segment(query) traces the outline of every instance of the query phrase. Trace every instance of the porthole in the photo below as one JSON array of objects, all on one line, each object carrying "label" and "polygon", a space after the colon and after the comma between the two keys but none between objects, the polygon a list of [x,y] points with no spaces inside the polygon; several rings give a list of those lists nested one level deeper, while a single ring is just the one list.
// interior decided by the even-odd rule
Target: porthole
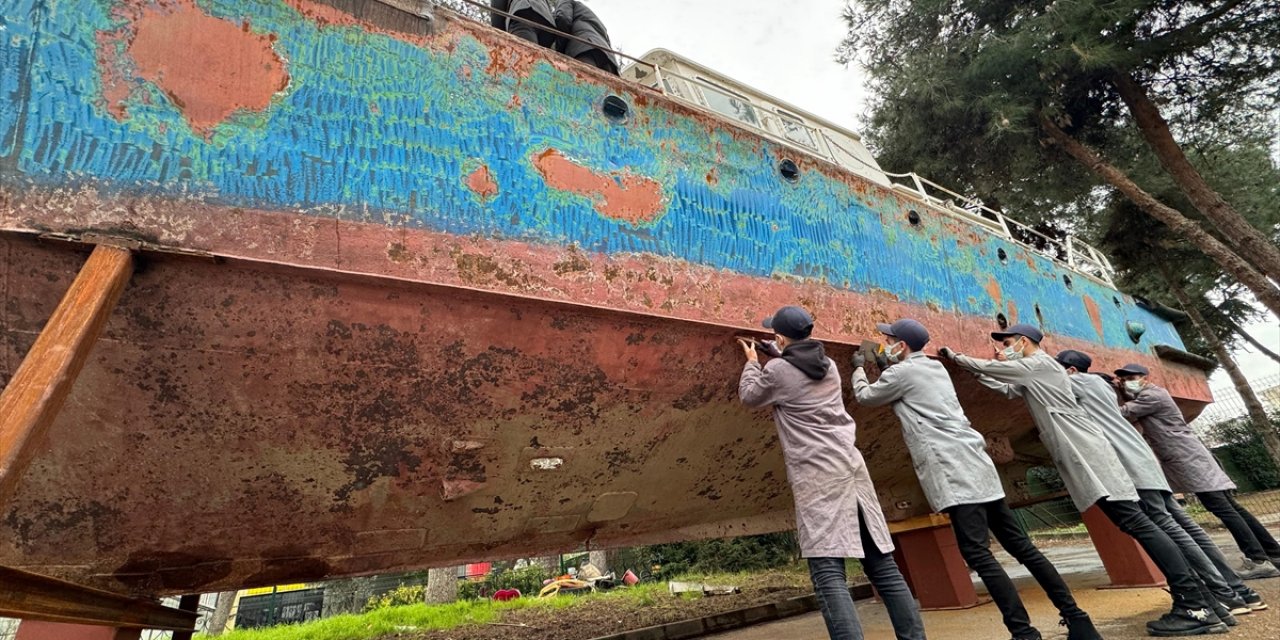
[{"label": "porthole", "polygon": [[1118,297],[1113,296],[1112,300],[1114,305],[1118,308],[1122,308],[1122,303]]},{"label": "porthole", "polygon": [[999,248],[997,254],[999,261],[1003,264],[1007,265],[1008,261],[1008,255],[1004,248]]},{"label": "porthole", "polygon": [[996,317],[996,321],[999,328],[1003,330],[1008,328],[1008,321],[1006,317],[1003,313],[999,313]]},{"label": "porthole", "polygon": [[626,122],[629,116],[629,106],[627,102],[621,98],[615,95],[610,95],[605,98],[602,104],[601,109],[606,118],[612,122],[620,124]]},{"label": "porthole", "polygon": [[910,210],[907,217],[910,224],[914,226],[919,225],[921,220],[919,213],[915,210]]},{"label": "porthole", "polygon": [[1063,282],[1068,290],[1073,290],[1073,282],[1071,277],[1067,274],[1063,274]]},{"label": "porthole", "polygon": [[789,159],[783,159],[778,166],[778,170],[780,174],[786,181],[794,183],[798,181],[800,177],[800,171],[795,162]]},{"label": "porthole", "polygon": [[1034,305],[1034,309],[1035,315],[1037,319],[1038,325],[1043,329],[1044,325],[1045,325],[1043,316],[1040,308],[1038,303]]}]

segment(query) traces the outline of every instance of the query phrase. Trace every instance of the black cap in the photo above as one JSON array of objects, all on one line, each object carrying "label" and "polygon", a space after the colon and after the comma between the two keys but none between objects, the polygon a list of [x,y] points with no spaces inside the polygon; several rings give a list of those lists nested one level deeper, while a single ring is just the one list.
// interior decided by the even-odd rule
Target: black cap
[{"label": "black cap", "polygon": [[877,329],[886,336],[897,338],[908,345],[912,351],[920,351],[930,340],[928,330],[920,323],[913,319],[900,319],[891,324],[877,323]]},{"label": "black cap", "polygon": [[814,323],[812,316],[802,308],[795,306],[785,306],[780,309],[771,317],[764,319],[762,324],[766,328],[771,329],[776,333],[785,337],[796,340],[808,339],[813,329]]},{"label": "black cap", "polygon": [[1031,324],[1013,324],[1003,331],[991,333],[992,339],[999,341],[1012,336],[1022,336],[1027,338],[1038,344],[1043,341],[1043,333]]},{"label": "black cap", "polygon": [[1149,370],[1140,364],[1130,364],[1126,364],[1123,368],[1115,370],[1115,374],[1118,376],[1131,375],[1142,375],[1144,376],[1149,375]]},{"label": "black cap", "polygon": [[1065,368],[1073,368],[1082,373],[1087,372],[1092,364],[1092,359],[1088,354],[1074,350],[1065,350],[1057,353],[1056,360]]}]

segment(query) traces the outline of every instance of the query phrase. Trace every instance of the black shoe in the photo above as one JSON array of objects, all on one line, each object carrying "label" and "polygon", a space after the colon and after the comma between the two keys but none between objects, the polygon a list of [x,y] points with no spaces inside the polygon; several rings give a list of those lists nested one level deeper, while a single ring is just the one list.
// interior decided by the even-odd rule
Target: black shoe
[{"label": "black shoe", "polygon": [[1228,610],[1229,614],[1234,615],[1247,615],[1252,613],[1253,611],[1244,600],[1237,597],[1233,597],[1220,600],[1221,605]]},{"label": "black shoe", "polygon": [[1034,631],[1033,635],[1021,636],[1016,636],[1010,639],[1012,640],[1043,640],[1042,635],[1038,631]]},{"label": "black shoe", "polygon": [[1105,640],[1097,630],[1088,615],[1081,615],[1070,618],[1062,618],[1060,621],[1060,626],[1065,626],[1068,630],[1067,640]]},{"label": "black shoe", "polygon": [[1229,628],[1209,608],[1191,609],[1176,607],[1169,613],[1164,615],[1158,620],[1146,623],[1148,635],[1159,637],[1177,637],[1227,633]]},{"label": "black shoe", "polygon": [[1268,609],[1268,605],[1263,600],[1260,594],[1251,591],[1251,593],[1242,597],[1242,599],[1246,605],[1254,612],[1261,611]]}]

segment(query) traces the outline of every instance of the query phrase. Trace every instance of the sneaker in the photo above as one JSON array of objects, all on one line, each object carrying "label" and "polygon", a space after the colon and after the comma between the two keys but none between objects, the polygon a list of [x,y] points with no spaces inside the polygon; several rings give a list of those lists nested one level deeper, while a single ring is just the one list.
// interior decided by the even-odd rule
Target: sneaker
[{"label": "sneaker", "polygon": [[1190,609],[1175,607],[1171,612],[1164,615],[1159,620],[1148,622],[1146,626],[1149,635],[1157,637],[1178,637],[1227,633],[1229,627],[1224,623],[1208,608]]},{"label": "sneaker", "polygon": [[1280,577],[1280,570],[1269,561],[1254,562],[1252,559],[1244,558],[1240,567],[1235,571],[1242,580],[1253,580]]},{"label": "sneaker", "polygon": [[1268,610],[1268,606],[1263,600],[1261,596],[1255,592],[1251,592],[1251,595],[1245,595],[1242,599],[1245,604],[1254,612]]},{"label": "sneaker", "polygon": [[1244,615],[1251,614],[1253,611],[1243,599],[1237,598],[1221,599],[1220,604],[1232,615]]},{"label": "sneaker", "polygon": [[1103,638],[1097,630],[1088,615],[1081,615],[1070,618],[1062,618],[1060,621],[1060,626],[1065,626],[1068,630],[1067,640],[1103,640]]}]

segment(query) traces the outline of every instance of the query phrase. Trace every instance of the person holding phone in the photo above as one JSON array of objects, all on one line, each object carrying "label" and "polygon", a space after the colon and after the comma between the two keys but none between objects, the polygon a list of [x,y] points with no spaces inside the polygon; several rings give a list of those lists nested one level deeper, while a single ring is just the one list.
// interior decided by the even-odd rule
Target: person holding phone
[{"label": "person holding phone", "polygon": [[797,530],[802,556],[806,558],[824,622],[831,640],[860,640],[864,637],[848,587],[844,559],[852,557],[861,559],[865,573],[882,598],[899,640],[924,640],[925,634],[918,606],[892,556],[893,542],[864,460],[856,445],[856,424],[845,408],[840,375],[835,363],[827,357],[822,343],[810,338],[815,323],[809,313],[800,307],[787,305],[762,322],[776,334],[777,355],[761,365],[755,340],[738,338],[746,358],[739,382],[739,398],[747,407],[771,407],[795,504]]}]

